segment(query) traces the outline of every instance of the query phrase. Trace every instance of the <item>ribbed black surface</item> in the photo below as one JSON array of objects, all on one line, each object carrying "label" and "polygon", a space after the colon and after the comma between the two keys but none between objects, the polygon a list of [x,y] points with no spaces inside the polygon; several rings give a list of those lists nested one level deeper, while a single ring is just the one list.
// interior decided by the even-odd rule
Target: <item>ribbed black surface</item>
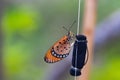
[{"label": "ribbed black surface", "polygon": [[[86,37],[83,35],[77,35],[76,38],[76,42],[75,40],[73,51],[72,62],[72,66],[73,66],[70,71],[70,74],[73,76],[78,76],[82,74],[81,73],[80,71],[83,67],[85,62],[86,53],[87,45]],[[77,53],[77,57],[76,59],[76,55]],[[75,75],[75,71],[76,71],[76,75]]]}]

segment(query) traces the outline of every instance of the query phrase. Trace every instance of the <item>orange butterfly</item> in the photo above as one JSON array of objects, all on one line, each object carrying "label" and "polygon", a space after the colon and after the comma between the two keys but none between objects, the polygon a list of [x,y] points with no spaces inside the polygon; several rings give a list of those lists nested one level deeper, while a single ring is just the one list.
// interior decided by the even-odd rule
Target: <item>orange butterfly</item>
[{"label": "orange butterfly", "polygon": [[74,35],[70,30],[70,29],[75,22],[75,20],[68,30],[64,27],[68,32],[68,34],[64,36],[60,39],[49,49],[45,55],[44,60],[46,61],[44,62],[50,63],[54,63],[59,61],[67,57],[68,56],[71,49],[71,45],[73,42],[75,36]]}]

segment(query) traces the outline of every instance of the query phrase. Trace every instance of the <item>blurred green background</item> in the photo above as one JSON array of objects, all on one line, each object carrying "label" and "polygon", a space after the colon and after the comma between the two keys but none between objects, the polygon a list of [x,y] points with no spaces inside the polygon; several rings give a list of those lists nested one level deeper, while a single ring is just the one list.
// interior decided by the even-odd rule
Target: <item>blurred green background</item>
[{"label": "blurred green background", "polygon": [[[61,36],[66,34],[66,32],[62,27],[64,24],[67,28],[69,24],[70,24],[75,20],[77,20],[77,11],[78,1],[76,0],[15,0],[10,0],[6,5],[2,19],[2,23],[4,36],[4,55],[3,53],[5,75],[7,80],[43,80],[43,77],[45,74],[47,66],[43,60],[44,55],[45,53],[54,42],[61,37]],[[100,63],[102,64],[94,64],[93,67],[91,75],[91,80],[120,80],[120,60],[118,52],[119,53],[120,52],[118,43],[114,44],[111,44],[105,47],[105,49],[99,54],[102,61]],[[99,0],[98,3],[98,23],[104,19],[108,15],[120,8],[120,0]],[[82,1],[82,5],[81,12],[82,10],[81,17],[83,14],[83,0]],[[72,28],[72,32],[76,32],[76,27]],[[99,56],[95,56],[98,57],[99,59]]]}]

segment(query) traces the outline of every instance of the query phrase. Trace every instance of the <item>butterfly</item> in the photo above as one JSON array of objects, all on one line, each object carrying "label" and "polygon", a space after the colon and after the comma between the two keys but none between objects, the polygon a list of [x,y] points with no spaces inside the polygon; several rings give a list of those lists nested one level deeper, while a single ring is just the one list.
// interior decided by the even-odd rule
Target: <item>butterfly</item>
[{"label": "butterfly", "polygon": [[65,58],[69,55],[73,41],[74,41],[74,36],[75,38],[74,33],[71,32],[70,29],[73,25],[76,21],[74,21],[70,27],[69,29],[67,29],[64,27],[62,27],[68,31],[67,35],[66,35],[61,38],[55,43],[53,45],[46,53],[44,59],[45,62],[50,63],[54,63],[59,61]]}]

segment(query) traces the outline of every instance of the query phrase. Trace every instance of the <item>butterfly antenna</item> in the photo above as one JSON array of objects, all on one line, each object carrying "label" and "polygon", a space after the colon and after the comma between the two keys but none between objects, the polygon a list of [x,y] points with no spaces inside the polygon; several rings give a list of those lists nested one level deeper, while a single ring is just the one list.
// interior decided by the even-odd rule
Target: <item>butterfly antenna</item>
[{"label": "butterfly antenna", "polygon": [[64,29],[69,32],[69,31],[64,25],[63,27]]},{"label": "butterfly antenna", "polygon": [[63,27],[66,31],[70,32],[70,30],[76,22],[76,19],[70,26],[68,30],[64,25]]},{"label": "butterfly antenna", "polygon": [[76,22],[76,20],[74,20],[72,24],[70,26],[68,30],[70,31],[70,30]]}]

